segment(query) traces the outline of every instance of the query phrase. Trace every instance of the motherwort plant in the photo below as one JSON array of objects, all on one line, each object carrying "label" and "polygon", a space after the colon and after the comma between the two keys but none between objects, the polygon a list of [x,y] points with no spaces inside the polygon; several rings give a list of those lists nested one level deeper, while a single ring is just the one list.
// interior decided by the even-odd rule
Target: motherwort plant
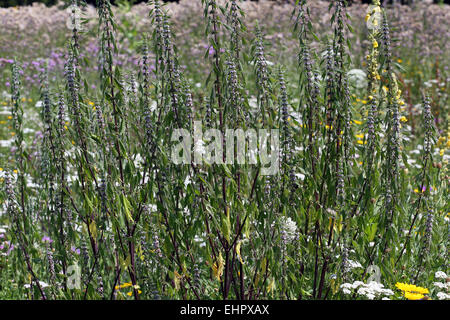
[{"label": "motherwort plant", "polygon": [[[42,140],[34,155],[24,133],[24,122],[29,112],[22,103],[20,62],[14,60],[11,71],[11,115],[14,147],[6,163],[2,196],[6,211],[0,220],[9,226],[5,236],[15,249],[0,257],[0,286],[9,281],[20,297],[59,299],[331,299],[355,297],[382,297],[371,292],[403,281],[428,282],[427,272],[442,270],[448,249],[448,222],[443,175],[447,174],[435,151],[433,101],[424,90],[422,130],[418,130],[422,157],[419,167],[412,165],[407,150],[408,120],[405,116],[401,70],[393,57],[391,33],[387,11],[377,0],[367,9],[364,54],[363,86],[354,84],[352,30],[346,0],[330,1],[329,35],[318,34],[310,11],[312,2],[298,0],[292,14],[292,30],[284,30],[294,38],[296,68],[291,68],[287,61],[271,62],[273,52],[264,23],[249,24],[238,0],[202,0],[205,46],[204,61],[186,61],[177,25],[161,0],[149,0],[149,17],[135,47],[139,62],[127,70],[117,61],[122,52],[119,40],[123,32],[114,15],[115,11],[109,0],[98,0],[95,31],[82,15],[81,3],[74,1],[71,8],[71,32],[66,44],[65,66],[63,75],[43,67],[40,87]],[[87,77],[88,58],[85,53],[84,40],[89,32],[97,35],[96,77]],[[195,84],[189,71],[196,68],[207,65],[202,83]],[[275,132],[280,135],[254,137],[255,132]],[[398,299],[391,289],[383,289],[383,295]],[[196,136],[203,136],[201,143],[191,143]],[[374,269],[381,284],[373,283]],[[275,163],[276,171],[266,166]],[[192,44],[196,49],[204,44]]]}]

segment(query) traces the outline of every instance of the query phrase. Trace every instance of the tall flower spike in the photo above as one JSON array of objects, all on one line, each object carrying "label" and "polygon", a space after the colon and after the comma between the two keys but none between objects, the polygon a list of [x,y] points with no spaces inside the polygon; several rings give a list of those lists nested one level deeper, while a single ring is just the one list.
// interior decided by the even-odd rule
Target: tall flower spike
[{"label": "tall flower spike", "polygon": [[240,35],[241,23],[238,16],[238,12],[240,11],[239,5],[238,7],[236,0],[231,0],[231,4],[230,9],[228,20],[231,27],[231,37],[230,35],[231,51],[236,61],[239,60],[240,50]]},{"label": "tall flower spike", "polygon": [[257,101],[258,99],[259,108],[262,118],[263,125],[265,124],[267,115],[270,117],[273,113],[270,107],[269,100],[270,87],[269,86],[269,73],[267,65],[267,61],[265,55],[264,47],[263,38],[258,22],[256,22],[255,31],[254,54],[254,63],[255,67],[256,83],[258,91]]},{"label": "tall flower spike", "polygon": [[239,101],[238,88],[238,79],[236,70],[236,66],[232,58],[225,62],[227,66],[226,73],[227,71],[228,98],[229,102],[228,102],[231,108],[231,113],[232,123],[234,122],[238,126],[242,119],[240,117],[241,113]]}]

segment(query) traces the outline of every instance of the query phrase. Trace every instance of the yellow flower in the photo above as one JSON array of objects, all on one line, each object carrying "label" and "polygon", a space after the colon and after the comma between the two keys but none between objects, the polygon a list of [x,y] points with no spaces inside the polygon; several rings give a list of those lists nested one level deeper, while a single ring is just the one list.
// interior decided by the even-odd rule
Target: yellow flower
[{"label": "yellow flower", "polygon": [[358,140],[357,139],[357,143],[362,145],[368,143],[366,141]]},{"label": "yellow flower", "polygon": [[363,139],[364,138],[364,134],[359,134],[355,135],[356,138]]},{"label": "yellow flower", "polygon": [[398,59],[397,61],[398,63],[402,63],[403,62],[402,59]]},{"label": "yellow flower", "polygon": [[404,296],[409,300],[419,300],[424,298],[424,295],[423,294],[408,292],[404,292]]},{"label": "yellow flower", "polygon": [[13,136],[15,135],[15,132],[12,132],[10,133],[12,137]]},{"label": "yellow flower", "polygon": [[377,48],[378,47],[378,43],[375,39],[372,43],[374,48]]},{"label": "yellow flower", "polygon": [[116,286],[115,289],[117,290],[123,288],[131,287],[132,285],[132,283],[130,282],[126,282],[128,283],[125,283],[121,285]]},{"label": "yellow flower", "polygon": [[[133,292],[131,291],[126,294],[131,297],[133,294]],[[141,294],[143,292],[140,290],[138,290],[138,294]]]},{"label": "yellow flower", "polygon": [[360,125],[362,124],[362,122],[358,120],[353,120],[354,123]]},{"label": "yellow flower", "polygon": [[96,105],[95,104],[94,102],[90,101],[87,103],[92,106]]},{"label": "yellow flower", "polygon": [[445,149],[440,149],[440,156],[443,156],[445,151]]},{"label": "yellow flower", "polygon": [[430,291],[426,288],[421,287],[411,284],[397,282],[395,285],[397,288],[403,291],[404,291],[406,298],[406,293],[418,294],[422,295],[430,293],[428,292]]},{"label": "yellow flower", "polygon": [[0,167],[0,172],[3,171],[3,168]]},{"label": "yellow flower", "polygon": [[13,119],[13,117],[12,116],[8,116],[8,119]]},{"label": "yellow flower", "polygon": [[404,116],[403,115],[400,119],[401,122],[407,122],[408,121],[406,117]]},{"label": "yellow flower", "polygon": [[365,22],[367,22],[371,15],[369,12],[365,17]]}]

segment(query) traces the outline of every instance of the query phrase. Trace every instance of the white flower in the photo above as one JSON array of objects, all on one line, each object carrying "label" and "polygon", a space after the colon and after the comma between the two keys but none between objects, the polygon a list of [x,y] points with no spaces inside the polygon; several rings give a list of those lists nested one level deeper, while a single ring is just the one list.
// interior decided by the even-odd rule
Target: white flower
[{"label": "white flower", "polygon": [[352,288],[352,284],[348,283],[345,283],[340,286],[342,290],[343,289],[347,289],[347,290]]},{"label": "white flower", "polygon": [[349,259],[347,263],[348,270],[349,269],[362,268],[362,265],[360,263]]},{"label": "white flower", "polygon": [[287,242],[289,242],[293,241],[296,237],[297,233],[297,226],[295,222],[289,217],[281,217],[280,222],[282,235],[284,236]]},{"label": "white flower", "polygon": [[439,292],[438,294],[437,292],[437,298],[440,300],[450,300],[450,294],[447,294],[443,292]]},{"label": "white flower", "polygon": [[299,179],[303,181],[305,179],[305,175],[301,173],[296,173],[295,176]]},{"label": "white flower", "polygon": [[437,271],[435,274],[435,278],[446,279],[447,277],[446,273],[445,273],[442,271]]},{"label": "white flower", "polygon": [[352,284],[348,283],[344,283],[341,287],[343,293],[351,293],[350,289],[354,289],[358,288],[357,294],[364,296],[371,300],[378,298],[383,298],[383,296],[390,296],[395,295],[393,291],[389,289],[385,289],[383,284],[379,283],[375,281],[372,281],[367,284],[361,281],[356,281]]},{"label": "white flower", "polygon": [[149,204],[148,207],[149,212],[156,212],[157,210],[157,206],[154,204]]},{"label": "white flower", "polygon": [[367,85],[367,81],[366,74],[363,70],[359,69],[353,69],[349,71],[348,71],[347,75],[349,80],[355,87],[360,89],[365,87]]},{"label": "white flower", "polygon": [[[49,286],[48,284],[42,281],[39,281],[39,286],[40,284],[41,288],[45,288]],[[24,287],[26,288],[30,288],[30,284],[25,284]]]},{"label": "white flower", "polygon": [[345,294],[350,294],[351,292],[351,290],[345,288],[341,290],[343,291],[342,292]]},{"label": "white flower", "polygon": [[439,288],[442,289],[446,287],[446,285],[444,283],[440,282],[434,282],[433,284],[434,286]]},{"label": "white flower", "polygon": [[365,284],[364,282],[360,281],[355,281],[352,286],[353,288],[354,289],[355,289],[360,286],[364,286]]}]

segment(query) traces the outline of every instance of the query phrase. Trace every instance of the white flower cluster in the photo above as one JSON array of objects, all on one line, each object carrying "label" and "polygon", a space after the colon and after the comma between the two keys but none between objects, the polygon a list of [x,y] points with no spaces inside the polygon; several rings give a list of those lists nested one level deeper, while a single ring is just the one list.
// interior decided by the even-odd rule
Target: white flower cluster
[{"label": "white flower cluster", "polygon": [[361,89],[367,86],[367,76],[364,70],[358,69],[353,69],[349,71],[348,71],[347,75],[350,83],[351,83],[357,88]]},{"label": "white flower cluster", "polygon": [[282,237],[288,242],[291,242],[296,239],[297,235],[297,226],[295,222],[289,217],[284,217],[284,216],[280,218],[280,224]]},{"label": "white flower cluster", "polygon": [[435,282],[433,283],[435,287],[446,290],[448,292],[438,292],[436,295],[439,300],[450,300],[450,294],[448,293],[450,289],[450,282],[446,282],[448,277],[446,273],[442,271],[437,271],[435,274],[435,278],[438,279],[442,279],[445,281],[443,282]]},{"label": "white flower cluster", "polygon": [[348,259],[346,264],[346,268],[348,272],[349,271],[356,268],[362,268],[362,266],[359,262]]},{"label": "white flower cluster", "polygon": [[[39,281],[39,283],[42,289],[43,289],[47,287],[48,287],[50,286],[46,283],[42,281]],[[30,284],[25,284],[24,287],[26,288],[30,288]],[[33,284],[35,284],[34,281]]]},{"label": "white flower cluster", "polygon": [[375,281],[371,281],[367,284],[361,281],[355,281],[353,284],[349,283],[345,283],[340,286],[344,294],[348,294],[352,293],[352,291],[357,289],[356,293],[359,295],[364,296],[370,300],[382,298],[382,300],[389,300],[388,296],[394,295],[393,291],[389,289],[385,289],[383,284],[379,283]]}]

